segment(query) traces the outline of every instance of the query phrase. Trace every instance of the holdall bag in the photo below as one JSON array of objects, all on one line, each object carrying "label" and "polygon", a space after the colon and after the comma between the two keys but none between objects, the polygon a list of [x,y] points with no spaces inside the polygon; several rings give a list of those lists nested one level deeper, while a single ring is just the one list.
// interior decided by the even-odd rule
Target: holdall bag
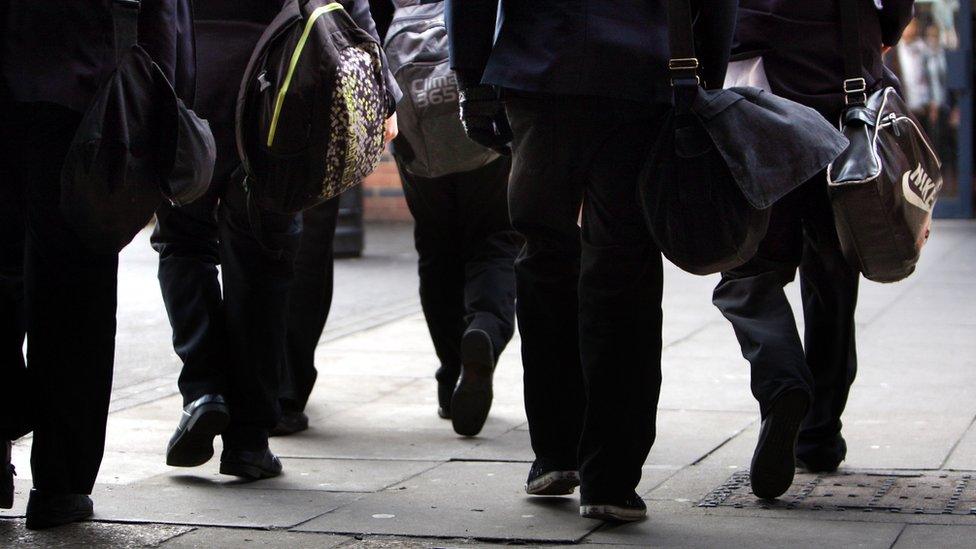
[{"label": "holdall bag", "polygon": [[444,20],[444,0],[394,0],[396,7],[384,46],[391,70],[405,97],[397,106],[399,136],[393,142],[393,150],[405,170],[420,177],[431,178],[474,170],[485,166],[499,157],[498,153],[467,138],[460,120],[458,87],[456,77],[450,66],[447,31]]},{"label": "holdall bag", "polygon": [[854,0],[841,0],[841,20],[845,57],[845,80],[843,85],[846,107],[841,116],[840,127],[851,143],[848,149],[828,167],[828,187],[842,251],[850,264],[870,280],[878,282],[894,282],[904,279],[913,272],[929,234],[933,208],[943,185],[940,162],[921,126],[892,86],[883,86],[869,95],[862,71],[858,9]]},{"label": "holdall bag", "polygon": [[164,199],[177,206],[191,202],[204,195],[210,184],[216,156],[214,139],[208,123],[185,106],[160,68],[138,43],[139,0],[112,0],[112,18],[117,67],[99,90],[84,116],[69,148],[61,174],[60,209],[70,227],[93,252],[118,253],[147,224]]},{"label": "holdall bag", "polygon": [[267,211],[289,214],[316,206],[358,183],[377,166],[384,148],[384,126],[387,110],[387,94],[381,50],[376,40],[357,26],[339,2],[287,0],[279,13],[261,36],[249,61],[238,96],[236,114],[236,140],[244,174],[243,183],[248,199]]},{"label": "holdall bag", "polygon": [[757,88],[741,87],[719,90],[704,90],[698,75],[699,61],[695,55],[691,8],[688,0],[668,1],[669,39],[672,53],[669,68],[674,94],[674,108],[666,115],[660,134],[650,151],[637,184],[639,198],[651,235],[665,256],[678,267],[694,274],[705,275],[732,269],[751,259],[767,231],[770,205],[816,175],[847,146],[847,140],[816,111]]}]

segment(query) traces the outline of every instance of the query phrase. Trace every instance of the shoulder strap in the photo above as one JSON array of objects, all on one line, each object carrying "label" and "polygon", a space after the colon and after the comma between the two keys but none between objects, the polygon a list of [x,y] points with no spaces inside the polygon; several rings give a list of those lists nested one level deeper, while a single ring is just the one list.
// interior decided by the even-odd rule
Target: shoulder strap
[{"label": "shoulder strap", "polygon": [[120,62],[125,53],[134,45],[138,43],[138,23],[141,0],[112,0],[112,18],[116,61]]},{"label": "shoulder strap", "polygon": [[668,66],[669,78],[674,94],[675,107],[680,112],[687,112],[696,96],[701,82],[699,74],[700,62],[696,55],[694,41],[694,28],[690,0],[667,0],[668,30],[670,56]]},{"label": "shoulder strap", "polygon": [[839,0],[845,72],[843,86],[845,97],[845,105],[850,106],[864,105],[867,100],[866,92],[867,88],[866,81],[863,77],[863,64],[861,52],[860,33],[860,13],[858,4],[859,0]]}]

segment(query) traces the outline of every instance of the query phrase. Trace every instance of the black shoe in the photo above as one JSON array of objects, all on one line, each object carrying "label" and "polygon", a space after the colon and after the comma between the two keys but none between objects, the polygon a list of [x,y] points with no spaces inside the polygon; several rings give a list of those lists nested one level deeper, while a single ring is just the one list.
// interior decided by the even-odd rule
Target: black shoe
[{"label": "black shoe", "polygon": [[461,342],[462,369],[459,382],[453,393],[450,410],[453,427],[456,433],[465,436],[475,436],[480,432],[488,416],[492,401],[492,379],[495,361],[494,350],[489,336],[485,331],[478,329],[470,329],[464,335]]},{"label": "black shoe", "polygon": [[812,473],[835,473],[846,457],[847,445],[843,437],[839,433],[834,439],[827,443],[813,444],[801,440],[798,444],[796,455],[796,466]]},{"label": "black shoe", "polygon": [[439,417],[443,419],[451,419],[451,402],[457,382],[456,379],[454,382],[450,383],[438,381],[438,408],[437,412]]},{"label": "black shoe", "polygon": [[580,509],[580,516],[584,518],[620,522],[631,522],[645,519],[647,512],[646,504],[641,497],[634,493],[633,495],[619,502],[606,502],[602,503],[592,502],[581,502]]},{"label": "black shoe", "polygon": [[221,456],[220,473],[239,477],[251,480],[257,480],[276,477],[282,473],[282,465],[278,457],[267,448],[262,450],[242,450],[224,449]]},{"label": "black shoe", "polygon": [[3,441],[0,445],[0,450],[4,454],[0,460],[0,508],[5,509],[12,509],[14,492],[13,478],[16,474],[15,469],[12,463],[12,445],[11,441]]},{"label": "black shoe", "polygon": [[213,439],[225,430],[230,420],[229,410],[221,395],[209,394],[198,398],[185,407],[178,426],[167,447],[166,460],[167,465],[181,467],[194,467],[206,463],[214,454]]},{"label": "black shoe", "polygon": [[93,504],[91,499],[88,495],[80,494],[49,494],[32,489],[30,493],[26,511],[26,528],[32,530],[38,530],[80,521],[93,516]]},{"label": "black shoe", "polygon": [[531,467],[525,486],[526,493],[530,495],[545,496],[554,496],[571,495],[580,483],[578,471],[574,470],[556,470],[546,468],[536,462]]},{"label": "black shoe", "polygon": [[795,449],[800,426],[807,412],[809,405],[809,397],[804,390],[790,390],[778,397],[773,404],[767,417],[763,420],[758,443],[752,461],[750,471],[751,484],[753,492],[758,498],[771,499],[778,497],[787,491],[792,483],[795,471]]},{"label": "black shoe", "polygon": [[269,436],[288,436],[308,429],[309,425],[309,419],[307,415],[300,411],[287,411],[283,410],[280,419],[274,428],[269,432]]}]

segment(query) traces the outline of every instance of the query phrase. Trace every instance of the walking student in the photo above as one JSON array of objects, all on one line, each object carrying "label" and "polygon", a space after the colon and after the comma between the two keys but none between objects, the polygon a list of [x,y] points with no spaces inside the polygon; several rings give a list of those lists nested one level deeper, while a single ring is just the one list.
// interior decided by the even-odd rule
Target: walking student
[{"label": "walking student", "polygon": [[[509,204],[513,226],[526,240],[516,262],[517,308],[522,344],[526,409],[535,458],[525,489],[533,495],[565,495],[581,485],[581,516],[617,520],[638,520],[646,514],[646,506],[635,490],[655,435],[655,417],[661,382],[662,258],[648,231],[636,199],[636,184],[645,154],[672,99],[667,73],[668,55],[666,5],[663,0],[638,2],[615,0],[587,3],[586,11],[556,0],[517,1],[499,0],[450,0],[449,23],[453,64],[461,87],[462,119],[471,138],[489,147],[513,146]],[[721,85],[733,27],[735,1],[710,2],[700,13],[704,76],[708,86]],[[582,229],[576,222],[582,205]]]},{"label": "walking student", "polygon": [[[847,446],[841,432],[841,418],[856,371],[855,312],[859,275],[842,256],[827,190],[826,176],[822,173],[774,205],[768,232],[755,257],[744,265],[723,274],[712,301],[730,321],[751,368],[752,391],[760,405],[762,427],[752,463],[752,488],[757,497],[772,498],[785,493],[792,481],[796,464],[814,472],[833,472],[845,458]],[[740,0],[733,57],[740,62],[729,67],[729,81],[734,83],[740,66],[761,67],[772,92],[813,108],[832,122],[838,120],[844,105],[844,64],[840,20],[841,0],[825,2],[791,2],[784,0]],[[912,16],[912,0],[852,0],[860,7],[863,71],[869,93],[885,82],[892,83],[882,63],[882,48],[894,46]],[[782,288],[793,280],[799,268],[805,328],[802,342],[793,313]]]},{"label": "walking student", "polygon": [[439,416],[451,420],[456,433],[473,437],[480,432],[488,416],[492,401],[492,375],[499,356],[514,334],[515,288],[514,260],[521,242],[509,219],[507,197],[510,157],[466,139],[457,117],[457,84],[450,71],[444,19],[444,2],[425,0],[372,0],[379,28],[405,96],[400,105],[400,135],[393,143],[393,155],[399,170],[407,204],[415,221],[414,239],[419,258],[420,297],[425,317],[440,365],[436,373]]},{"label": "walking student", "polygon": [[[289,299],[304,300],[309,297],[291,295],[302,238],[302,215],[286,215],[263,211],[252,203],[250,215],[241,180],[240,162],[236,148],[234,118],[237,95],[249,58],[261,34],[283,6],[282,0],[201,0],[196,3],[196,28],[200,64],[197,111],[211,122],[217,145],[217,164],[209,196],[186,208],[161,208],[151,242],[160,255],[159,280],[173,332],[174,348],[184,363],[179,382],[184,402],[184,412],[167,448],[167,464],[189,468],[207,463],[213,454],[213,439],[221,434],[224,442],[220,472],[253,480],[281,474],[281,463],[268,446],[269,433],[280,428],[281,410],[279,381],[286,364],[289,323]],[[373,30],[366,0],[350,0],[341,2],[357,23],[369,32]],[[395,97],[389,97],[389,111],[394,109]]]},{"label": "walking student", "polygon": [[[67,224],[59,207],[62,168],[70,143],[95,93],[115,68],[111,2],[96,0],[1,0],[0,66],[3,70],[0,85],[0,136],[0,315],[0,453],[0,507],[11,508],[13,501],[11,442],[33,430],[31,462],[33,485],[27,505],[26,528],[39,529],[81,520],[93,514],[91,493],[103,455],[113,370],[116,321],[118,254],[93,254]],[[140,44],[147,50],[187,104],[193,101],[193,37],[181,31],[190,27],[190,4],[184,0],[143,0],[139,16]],[[21,350],[26,336],[28,340],[26,362]]]}]

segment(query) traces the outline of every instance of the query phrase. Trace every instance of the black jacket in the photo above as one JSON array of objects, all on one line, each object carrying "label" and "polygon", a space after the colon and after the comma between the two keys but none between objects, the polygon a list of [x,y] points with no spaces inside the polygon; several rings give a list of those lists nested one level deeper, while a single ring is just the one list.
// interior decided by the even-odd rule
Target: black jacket
[{"label": "black jacket", "polygon": [[[666,0],[448,0],[448,25],[451,33],[452,65],[465,82],[473,79],[515,90],[556,94],[596,96],[668,103],[672,97],[667,75],[668,50]],[[696,36],[701,42],[698,54],[703,61],[705,82],[710,86],[721,87],[732,34],[736,0],[692,0],[694,5],[708,4],[698,21]],[[501,23],[494,41],[499,2],[501,6]]]},{"label": "black jacket", "polygon": [[[843,107],[844,62],[840,26],[840,0],[801,1],[797,0],[740,0],[733,55],[734,60],[761,56],[772,91],[777,94],[814,108],[829,118],[835,117]],[[912,18],[914,0],[883,0],[881,11],[876,8],[873,0],[859,0],[861,9],[860,22],[862,45],[863,75],[871,88],[883,81],[884,69],[881,53],[882,46],[892,46],[897,43],[904,28]]]},{"label": "black jacket", "polygon": [[[56,103],[80,111],[85,110],[98,88],[114,68],[115,63],[110,0],[0,0],[0,11],[3,19],[0,43],[0,63],[3,78],[13,101],[39,101]],[[195,59],[190,0],[143,0],[139,20],[140,43],[160,66],[174,84],[178,95],[192,105],[195,74]]]}]

